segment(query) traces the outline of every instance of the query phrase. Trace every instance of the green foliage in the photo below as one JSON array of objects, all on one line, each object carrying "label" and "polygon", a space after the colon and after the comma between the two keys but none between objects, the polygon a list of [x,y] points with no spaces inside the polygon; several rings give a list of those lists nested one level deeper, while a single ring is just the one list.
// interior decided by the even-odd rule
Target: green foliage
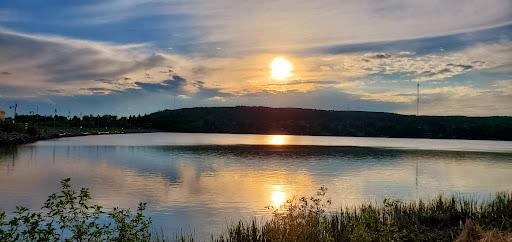
[{"label": "green foliage", "polygon": [[1,132],[10,133],[15,132],[22,133],[25,131],[23,125],[13,123],[12,121],[7,121],[0,121],[0,130]]},{"label": "green foliage", "polygon": [[46,127],[69,128],[71,127],[76,128],[82,127],[83,128],[149,128],[151,123],[148,116],[139,116],[120,117],[113,115],[87,115],[80,118],[76,116],[71,117],[59,116],[27,115],[18,115],[16,118],[16,123],[24,124],[28,124],[42,128]]},{"label": "green foliage", "polygon": [[110,211],[106,211],[99,205],[90,204],[91,195],[87,188],[82,188],[79,192],[72,189],[69,178],[61,180],[61,191],[50,195],[42,208],[42,212],[32,212],[28,209],[18,205],[11,218],[8,218],[5,212],[0,212],[0,241],[121,241],[149,241],[151,238],[150,230],[151,220],[145,217],[143,213],[146,205],[141,202],[135,214],[126,209],[114,208]]},{"label": "green foliage", "polygon": [[427,203],[422,201],[414,202],[404,202],[393,200],[385,200],[382,206],[377,206],[366,204],[354,209],[343,209],[335,213],[326,212],[327,207],[332,203],[324,198],[326,189],[322,187],[316,196],[293,199],[287,202],[282,210],[273,210],[273,217],[269,220],[260,225],[254,220],[249,223],[242,221],[229,227],[226,234],[213,240],[220,241],[364,241],[454,241],[461,232],[466,221],[474,221],[485,229],[490,230],[508,232],[512,232],[512,194],[499,193],[493,200],[480,205],[473,200],[454,197],[446,198],[441,196]]},{"label": "green foliage", "polygon": [[33,126],[31,126],[26,129],[26,133],[31,136],[35,136],[39,135],[39,130]]}]

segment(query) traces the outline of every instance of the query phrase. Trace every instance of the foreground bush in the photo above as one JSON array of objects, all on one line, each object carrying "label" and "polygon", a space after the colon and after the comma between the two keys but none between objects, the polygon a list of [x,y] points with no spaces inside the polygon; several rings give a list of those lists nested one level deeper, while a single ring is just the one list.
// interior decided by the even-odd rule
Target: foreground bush
[{"label": "foreground bush", "polygon": [[[477,201],[454,197],[446,198],[441,196],[427,203],[420,201],[416,203],[385,200],[383,206],[363,205],[355,209],[345,209],[332,213],[326,212],[326,208],[330,205],[330,201],[323,199],[326,189],[322,188],[317,195],[309,198],[305,197],[287,202],[283,210],[274,210],[272,218],[268,221],[260,224],[256,221],[245,222],[241,221],[237,224],[230,226],[226,234],[214,240],[221,241],[455,241],[494,241],[502,241],[493,239],[502,238],[505,242],[512,229],[512,194],[499,193],[493,200],[479,205]],[[464,237],[463,231],[477,231],[473,228],[478,228],[477,235]]]},{"label": "foreground bush", "polygon": [[151,236],[150,232],[151,219],[144,217],[145,203],[140,203],[136,213],[132,214],[129,210],[116,208],[106,212],[101,206],[89,204],[91,197],[88,189],[83,188],[78,192],[71,189],[70,178],[61,181],[61,191],[50,195],[42,208],[42,212],[32,212],[23,206],[18,206],[12,217],[8,219],[6,213],[0,211],[0,241],[149,241]]}]

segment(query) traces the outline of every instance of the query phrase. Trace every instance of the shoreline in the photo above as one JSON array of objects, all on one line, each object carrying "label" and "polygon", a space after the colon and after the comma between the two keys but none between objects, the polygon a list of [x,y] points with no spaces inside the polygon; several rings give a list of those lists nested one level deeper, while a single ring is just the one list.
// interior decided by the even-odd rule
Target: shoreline
[{"label": "shoreline", "polygon": [[[46,127],[38,130],[38,134],[34,136],[28,134],[27,132],[23,133],[16,132],[6,133],[0,130],[0,146],[7,146],[27,144],[43,140],[58,139],[58,138],[100,135],[129,134],[142,133],[178,133],[201,134],[225,134],[240,135],[238,134],[247,135],[280,135],[318,137],[337,137],[360,138],[391,139],[407,139],[430,140],[445,140],[468,141],[487,141],[510,142],[509,140],[480,139],[455,139],[433,138],[418,138],[408,137],[404,138],[400,137],[377,137],[355,136],[316,135],[278,134],[256,133],[239,133],[227,132],[223,133],[209,132],[172,132],[163,130],[147,128],[132,128],[128,129],[122,128],[52,128]],[[362,147],[360,146],[348,145],[347,147]],[[290,145],[293,146],[302,146],[300,145]],[[379,148],[388,148],[386,147],[376,147]],[[334,145],[335,148],[340,146]],[[308,147],[312,145],[304,145]]]},{"label": "shoreline", "polygon": [[94,135],[107,135],[116,134],[139,133],[149,133],[160,132],[160,130],[150,129],[135,129],[113,128],[47,128],[43,128],[38,130],[38,135],[29,135],[28,133],[24,133],[14,132],[10,133],[0,132],[0,146],[20,145],[25,144],[33,143],[37,141],[44,140],[67,137],[74,137]]}]

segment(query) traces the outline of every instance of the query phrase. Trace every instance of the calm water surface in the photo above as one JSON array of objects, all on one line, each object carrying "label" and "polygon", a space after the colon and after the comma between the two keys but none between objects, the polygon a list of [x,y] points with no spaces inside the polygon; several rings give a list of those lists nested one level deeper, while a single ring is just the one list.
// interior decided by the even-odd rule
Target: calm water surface
[{"label": "calm water surface", "polygon": [[139,201],[148,202],[150,215],[154,218],[155,228],[162,228],[167,231],[193,231],[196,235],[205,238],[211,233],[224,229],[228,223],[240,218],[263,217],[270,215],[264,206],[271,205],[278,206],[285,200],[297,195],[309,195],[322,185],[328,187],[328,195],[335,203],[333,207],[356,205],[365,202],[380,202],[386,197],[408,200],[431,197],[440,193],[470,196],[486,200],[496,191],[512,190],[512,142],[373,138],[211,134],[153,133],[76,137],[44,141],[7,149],[0,149],[0,209],[11,211],[19,203],[37,210],[50,193],[57,191],[60,178],[71,177],[74,185],[89,187],[96,202],[108,207],[117,206],[134,208]]}]

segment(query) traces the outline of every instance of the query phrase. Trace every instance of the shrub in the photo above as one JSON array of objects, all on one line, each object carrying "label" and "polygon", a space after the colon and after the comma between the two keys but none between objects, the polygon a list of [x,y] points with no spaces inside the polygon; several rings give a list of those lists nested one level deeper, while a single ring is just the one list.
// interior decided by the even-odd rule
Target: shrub
[{"label": "shrub", "polygon": [[0,121],[0,131],[7,133],[18,132],[23,132],[23,129],[22,125],[11,123],[13,122],[5,121]]},{"label": "shrub", "polygon": [[26,129],[26,133],[31,136],[35,136],[39,135],[39,130],[33,126],[31,126]]},{"label": "shrub", "polygon": [[8,219],[5,212],[0,212],[0,241],[121,241],[149,241],[151,237],[150,232],[151,219],[145,217],[143,213],[146,207],[146,203],[140,203],[136,213],[132,214],[129,210],[117,208],[107,211],[103,210],[102,206],[90,204],[91,195],[88,189],[83,188],[78,191],[71,189],[70,179],[68,178],[61,181],[61,191],[50,195],[42,208],[42,212],[32,212],[28,209],[18,205],[11,218]]}]

